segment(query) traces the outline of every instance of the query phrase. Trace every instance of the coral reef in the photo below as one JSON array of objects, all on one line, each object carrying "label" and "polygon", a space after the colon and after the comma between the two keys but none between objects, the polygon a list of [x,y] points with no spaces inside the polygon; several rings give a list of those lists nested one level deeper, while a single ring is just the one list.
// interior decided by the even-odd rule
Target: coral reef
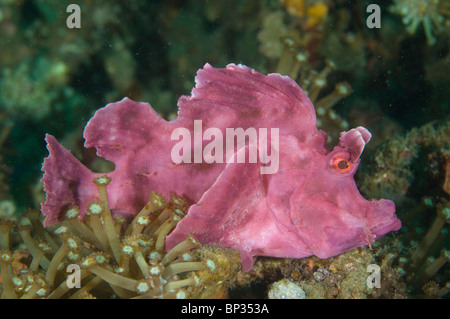
[{"label": "coral reef", "polygon": [[406,30],[411,34],[414,34],[419,25],[422,25],[429,45],[434,45],[436,42],[436,38],[432,33],[440,32],[442,31],[445,19],[449,17],[448,4],[446,1],[436,0],[394,0],[394,4],[390,7],[390,11],[394,13],[402,16],[402,23],[406,26]]},{"label": "coral reef", "polygon": [[[169,203],[159,194],[152,192],[147,203],[132,221],[128,222],[119,215],[112,216],[109,207],[106,190],[110,180],[106,175],[93,180],[98,189],[99,201],[91,202],[83,220],[79,219],[80,212],[77,206],[69,206],[62,212],[65,221],[50,230],[43,229],[38,211],[26,210],[18,223],[6,218],[1,220],[0,229],[0,259],[2,286],[1,297],[26,299],[35,298],[110,298],[114,297],[129,298],[176,298],[199,297],[221,297],[220,293],[226,295],[228,280],[240,267],[238,253],[215,247],[200,247],[194,238],[190,236],[165,254],[164,249],[165,237],[183,217],[185,203],[180,197],[172,196]],[[19,234],[27,249],[10,251],[16,245],[11,234],[13,230]]]},{"label": "coral reef", "polygon": [[[82,29],[68,29],[65,23],[68,0],[29,1],[21,0],[0,0],[0,218],[10,220],[19,225],[25,207],[39,208],[43,198],[40,167],[46,152],[43,138],[45,131],[55,135],[87,166],[95,172],[111,172],[114,168],[96,158],[94,152],[83,148],[80,129],[97,106],[128,96],[136,100],[149,101],[159,114],[171,120],[176,119],[176,97],[191,91],[196,70],[207,62],[222,68],[229,63],[243,63],[263,73],[278,72],[291,76],[313,97],[315,106],[327,101],[327,107],[316,108],[319,127],[330,134],[330,144],[335,144],[342,129],[359,125],[367,127],[374,136],[365,151],[356,181],[360,190],[368,197],[394,199],[403,227],[399,233],[385,237],[365,248],[339,256],[340,260],[358,267],[350,271],[336,257],[326,260],[307,258],[302,260],[259,258],[252,273],[237,271],[235,251],[203,246],[190,249],[195,262],[204,261],[207,255],[226,267],[229,259],[233,264],[221,280],[198,286],[193,285],[182,288],[187,297],[267,297],[273,283],[280,282],[287,287],[288,281],[305,291],[305,297],[332,298],[449,298],[448,226],[441,217],[447,212],[450,192],[449,118],[450,84],[449,42],[450,30],[450,3],[444,0],[390,0],[380,2],[382,28],[368,29],[366,6],[373,1],[281,0],[204,1],[200,0],[172,1],[135,1],[81,0]],[[31,255],[12,222],[2,222],[0,237],[4,240],[5,229],[15,229],[8,233],[10,255],[3,255],[9,279],[23,278],[28,273],[45,279],[48,269],[36,264],[45,258]],[[109,284],[92,273],[81,282],[88,293],[76,294],[77,289],[68,290],[64,297],[118,297]],[[42,230],[35,217],[28,217],[32,225],[31,234],[37,241],[44,235],[55,243],[54,250],[43,255],[51,264],[63,242],[53,229]],[[381,288],[357,287],[368,274],[363,268],[370,262],[381,266]],[[102,250],[74,233],[85,257]],[[178,280],[212,275],[209,269],[180,273]],[[124,277],[135,281],[145,279],[133,257],[129,257],[134,272]],[[348,85],[353,93],[343,97],[336,88],[341,83]],[[116,266],[116,259],[110,249],[106,268]],[[25,294],[8,280],[9,289],[22,298]],[[65,271],[59,269],[54,284],[62,284]],[[120,242],[127,236],[120,232]],[[138,296],[134,291],[126,291],[130,295]],[[148,255],[143,256],[150,267]]]},{"label": "coral reef", "polygon": [[445,122],[439,125],[431,123],[411,130],[404,136],[393,137],[384,144],[379,147],[372,159],[372,163],[367,164],[366,169],[371,170],[374,174],[373,178],[362,180],[361,190],[372,197],[380,197],[384,196],[401,201],[408,191],[414,178],[414,172],[412,168],[412,164],[419,159],[423,152],[427,152],[429,164],[426,169],[435,177],[441,173],[440,167],[450,155],[450,142],[448,138],[450,131],[450,122]]},{"label": "coral reef", "polygon": [[[377,298],[407,298],[407,288],[405,277],[398,274],[391,268],[389,263],[384,259],[379,260],[378,255],[380,248],[371,249],[364,247],[347,252],[338,256],[323,260],[313,257],[295,260],[283,259],[273,259],[261,258],[256,262],[254,270],[247,274],[238,274],[235,286],[254,285],[259,282],[265,282],[266,287],[269,297],[286,298],[290,292],[292,297],[297,292],[304,291],[304,299],[354,299]],[[371,287],[367,284],[370,273],[368,266],[373,264],[380,265],[380,287]],[[252,297],[268,297],[262,295]],[[278,290],[280,286],[285,289]]]}]

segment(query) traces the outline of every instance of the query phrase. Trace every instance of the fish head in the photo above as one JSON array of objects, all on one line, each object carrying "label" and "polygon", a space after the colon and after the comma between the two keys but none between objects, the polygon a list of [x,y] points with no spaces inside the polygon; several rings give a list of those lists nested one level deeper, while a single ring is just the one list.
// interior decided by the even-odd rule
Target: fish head
[{"label": "fish head", "polygon": [[[283,180],[288,196],[280,197],[272,196],[268,200],[274,218],[284,230],[285,235],[290,237],[289,244],[292,248],[292,255],[301,255],[307,252],[320,258],[328,258],[339,254],[351,249],[371,244],[385,234],[401,227],[401,223],[395,213],[395,206],[393,202],[387,199],[373,200],[367,200],[360,193],[355,183],[354,176],[360,162],[360,156],[371,135],[369,131],[361,126],[346,132],[341,133],[339,144],[331,151],[327,153],[309,152],[307,164],[300,169],[301,173],[296,178],[295,174],[288,174],[290,182],[286,183],[287,178]],[[271,187],[280,187],[281,181],[276,183]],[[293,233],[298,240],[296,245]]]}]

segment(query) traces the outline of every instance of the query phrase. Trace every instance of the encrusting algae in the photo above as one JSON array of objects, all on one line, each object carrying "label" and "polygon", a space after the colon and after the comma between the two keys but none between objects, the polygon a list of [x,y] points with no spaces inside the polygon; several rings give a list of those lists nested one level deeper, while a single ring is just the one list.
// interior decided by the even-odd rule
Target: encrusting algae
[{"label": "encrusting algae", "polygon": [[[238,252],[216,247],[202,247],[191,235],[166,253],[164,249],[165,238],[185,215],[185,200],[172,194],[169,203],[161,194],[151,192],[147,203],[130,223],[119,215],[112,215],[108,203],[106,189],[111,179],[106,176],[93,179],[99,191],[99,200],[90,203],[82,221],[79,208],[75,206],[69,206],[64,210],[61,223],[49,229],[43,229],[38,211],[26,210],[19,222],[8,220],[0,220],[0,248],[1,284],[0,293],[2,299],[57,298],[183,298],[220,297],[226,295],[227,279],[240,269],[240,257]],[[15,233],[19,234],[27,250],[10,251],[14,248]]]}]

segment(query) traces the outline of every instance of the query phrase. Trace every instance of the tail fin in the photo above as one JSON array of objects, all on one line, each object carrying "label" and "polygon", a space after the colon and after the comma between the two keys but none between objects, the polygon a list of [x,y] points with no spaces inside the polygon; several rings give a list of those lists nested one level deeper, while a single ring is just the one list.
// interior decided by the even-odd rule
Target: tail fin
[{"label": "tail fin", "polygon": [[72,205],[77,205],[80,209],[81,214],[85,213],[87,203],[97,199],[98,193],[95,185],[93,181],[95,174],[88,169],[80,162],[51,135],[47,134],[45,139],[47,143],[47,148],[49,152],[49,156],[44,161],[42,168],[44,174],[41,180],[44,184],[44,189],[46,193],[46,201],[42,205],[41,209],[46,218],[44,221],[44,226],[49,226],[60,221],[60,217],[66,208]]}]

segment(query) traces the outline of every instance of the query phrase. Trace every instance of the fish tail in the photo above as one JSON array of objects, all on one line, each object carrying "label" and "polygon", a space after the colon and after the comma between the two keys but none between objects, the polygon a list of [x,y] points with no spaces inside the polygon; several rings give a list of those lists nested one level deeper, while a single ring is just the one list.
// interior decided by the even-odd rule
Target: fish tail
[{"label": "fish tail", "polygon": [[62,220],[61,216],[68,207],[75,205],[79,207],[82,216],[86,207],[80,207],[80,202],[86,205],[89,201],[96,200],[97,194],[95,185],[92,181],[96,174],[91,171],[80,162],[70,151],[65,148],[56,140],[54,136],[47,134],[45,138],[49,155],[44,161],[42,168],[44,174],[41,180],[44,185],[44,190],[46,193],[46,200],[41,206],[42,213],[46,216],[44,222],[44,226],[50,226]]}]

